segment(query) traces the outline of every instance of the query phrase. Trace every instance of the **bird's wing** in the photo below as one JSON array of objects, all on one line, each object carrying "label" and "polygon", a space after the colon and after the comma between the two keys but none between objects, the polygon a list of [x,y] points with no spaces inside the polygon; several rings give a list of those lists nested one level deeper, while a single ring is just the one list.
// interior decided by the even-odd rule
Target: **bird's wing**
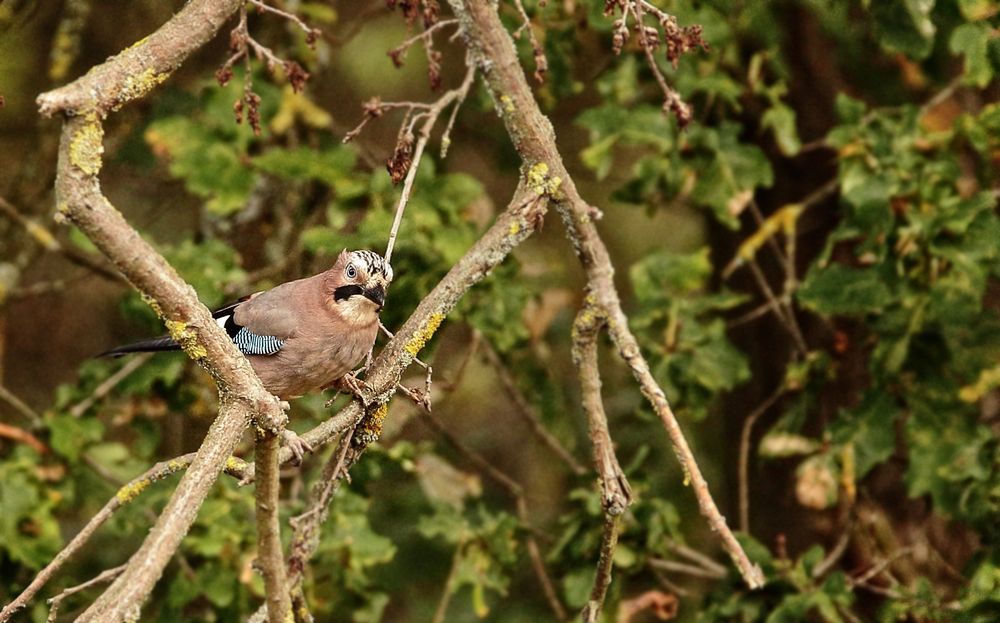
[{"label": "bird's wing", "polygon": [[271,290],[256,293],[218,311],[214,314],[218,323],[226,329],[233,340],[243,353],[249,355],[273,355],[280,351],[286,340],[294,335],[303,321],[297,310],[296,302],[302,300],[303,293],[309,290],[311,283],[307,278],[279,285]]},{"label": "bird's wing", "polygon": [[[299,322],[293,302],[300,299],[305,279],[280,285],[270,290],[249,295],[214,311],[212,315],[218,324],[225,329],[230,337],[244,355],[273,355],[279,352],[288,338],[292,336]],[[128,353],[173,350],[179,350],[180,346],[169,336],[163,336],[111,349],[97,356],[120,356]]]}]

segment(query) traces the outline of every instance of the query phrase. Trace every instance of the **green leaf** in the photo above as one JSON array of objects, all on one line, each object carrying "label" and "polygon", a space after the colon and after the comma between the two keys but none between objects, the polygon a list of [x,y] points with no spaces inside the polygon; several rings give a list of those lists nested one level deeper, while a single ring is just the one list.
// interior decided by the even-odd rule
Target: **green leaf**
[{"label": "green leaf", "polygon": [[962,14],[967,20],[972,21],[984,20],[997,14],[997,5],[995,0],[957,0],[959,8]]},{"label": "green leaf", "polygon": [[881,312],[892,300],[892,293],[874,269],[857,269],[838,264],[832,264],[824,269],[814,267],[810,270],[797,293],[797,297],[803,305],[820,313],[832,315],[854,315]]},{"label": "green leaf", "polygon": [[42,485],[33,474],[35,464],[19,458],[16,452],[0,464],[0,552],[5,552],[10,559],[23,563],[32,569],[39,569],[51,560],[60,548],[62,541],[59,531],[59,525],[52,513],[53,502],[51,497],[44,497]]},{"label": "green leaf", "polygon": [[900,52],[916,59],[922,59],[928,56],[932,50],[936,29],[931,13],[935,4],[935,0],[874,0],[870,9],[875,21],[877,36],[881,45],[889,51]]},{"label": "green leaf", "polygon": [[636,297],[643,303],[652,303],[661,302],[672,296],[681,296],[695,293],[703,288],[712,270],[708,247],[704,247],[695,253],[681,254],[661,252],[651,254],[631,267],[629,274]]},{"label": "green leaf", "polygon": [[771,130],[782,154],[789,157],[797,154],[801,148],[801,144],[796,125],[796,112],[791,108],[779,102],[766,111],[761,120],[762,127]]},{"label": "green leaf", "polygon": [[831,427],[831,434],[834,442],[841,444],[852,444],[854,451],[855,479],[860,480],[874,467],[888,459],[894,451],[896,446],[895,424],[901,412],[899,407],[889,395],[873,390],[866,394],[860,405],[852,409],[842,411]]},{"label": "green leaf", "polygon": [[574,609],[580,609],[587,603],[593,582],[595,572],[592,567],[586,567],[577,569],[563,576],[562,585],[564,598],[568,606]]},{"label": "green leaf", "polygon": [[738,139],[739,128],[736,124],[724,123],[718,130],[706,128],[691,131],[691,141],[704,149],[707,159],[695,158],[692,163],[697,175],[697,180],[691,194],[693,200],[711,208],[717,219],[726,226],[735,229],[739,224],[738,217],[746,205],[746,199],[759,187],[770,187],[773,182],[773,173],[770,163],[764,153],[757,146],[740,143]]},{"label": "green leaf", "polygon": [[67,458],[71,462],[76,464],[81,454],[89,444],[99,441],[102,437],[104,432],[104,425],[99,421],[93,418],[85,417],[78,418],[67,414],[55,414],[47,417],[47,425],[50,431],[50,446],[57,453]]},{"label": "green leaf", "polygon": [[591,144],[591,145],[580,152],[580,157],[583,163],[589,168],[594,171],[598,180],[604,180],[610,171],[614,161],[613,152],[613,148],[619,139],[619,135],[612,134]]},{"label": "green leaf", "polygon": [[317,180],[334,189],[337,200],[348,201],[364,195],[368,192],[368,179],[354,171],[357,157],[353,147],[339,145],[319,151],[303,147],[292,149],[271,149],[252,160],[256,167],[270,174],[290,180]]},{"label": "green leaf", "polygon": [[180,117],[172,117],[153,122],[146,133],[146,139],[155,151],[169,155],[170,159],[169,171],[172,175],[183,180],[188,191],[207,200],[206,207],[209,211],[218,215],[227,215],[237,211],[244,206],[254,183],[253,171],[244,162],[241,154],[235,146],[222,140],[194,120]]},{"label": "green leaf", "polygon": [[996,72],[990,58],[990,51],[991,41],[996,38],[995,31],[986,24],[976,23],[967,23],[960,26],[954,30],[949,42],[949,48],[952,53],[965,56],[963,83],[985,88],[992,80]]},{"label": "green leaf", "polygon": [[366,594],[367,604],[362,608],[353,612],[352,619],[355,623],[381,623],[383,620],[384,612],[390,600],[389,595],[379,592]]}]

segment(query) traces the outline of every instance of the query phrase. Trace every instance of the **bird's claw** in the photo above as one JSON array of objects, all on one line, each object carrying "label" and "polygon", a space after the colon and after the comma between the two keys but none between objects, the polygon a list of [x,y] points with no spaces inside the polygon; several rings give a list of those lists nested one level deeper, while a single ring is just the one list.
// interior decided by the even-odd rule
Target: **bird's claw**
[{"label": "bird's claw", "polygon": [[293,458],[292,463],[295,465],[301,465],[305,453],[311,453],[315,450],[306,440],[293,431],[287,429],[283,431],[282,437],[286,445],[292,453]]},{"label": "bird's claw", "polygon": [[357,378],[354,373],[347,373],[337,381],[338,390],[351,394],[361,400],[366,406],[368,402],[363,392],[368,388],[367,383],[363,380]]}]

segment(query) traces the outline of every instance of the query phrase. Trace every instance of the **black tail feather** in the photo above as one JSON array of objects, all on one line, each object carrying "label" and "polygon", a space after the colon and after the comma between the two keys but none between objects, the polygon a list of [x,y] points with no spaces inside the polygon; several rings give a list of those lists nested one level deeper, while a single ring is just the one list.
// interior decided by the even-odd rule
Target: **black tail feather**
[{"label": "black tail feather", "polygon": [[173,351],[180,350],[180,346],[169,336],[161,336],[124,345],[110,349],[95,356],[98,357],[119,357],[131,353]]}]

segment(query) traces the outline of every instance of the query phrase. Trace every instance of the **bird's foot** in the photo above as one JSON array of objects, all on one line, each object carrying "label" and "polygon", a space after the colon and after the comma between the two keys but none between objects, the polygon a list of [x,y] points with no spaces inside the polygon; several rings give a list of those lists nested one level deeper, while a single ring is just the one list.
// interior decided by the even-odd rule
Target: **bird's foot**
[{"label": "bird's foot", "polygon": [[367,406],[369,402],[364,393],[369,387],[365,381],[358,378],[355,373],[347,373],[336,382],[335,385],[338,391],[351,394],[359,399],[363,405]]},{"label": "bird's foot", "polygon": [[307,441],[292,430],[285,429],[282,434],[283,441],[292,453],[293,457],[292,461],[294,465],[301,465],[305,453],[311,453],[315,450]]}]

